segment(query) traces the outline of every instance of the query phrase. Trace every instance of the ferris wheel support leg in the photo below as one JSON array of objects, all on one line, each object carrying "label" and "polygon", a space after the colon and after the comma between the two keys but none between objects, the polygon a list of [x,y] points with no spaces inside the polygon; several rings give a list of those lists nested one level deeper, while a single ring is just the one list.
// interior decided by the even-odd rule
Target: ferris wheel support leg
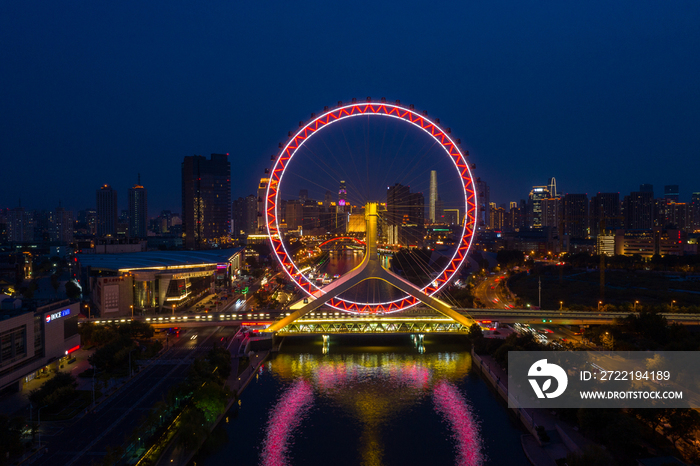
[{"label": "ferris wheel support leg", "polygon": [[458,312],[442,301],[426,294],[415,287],[415,285],[383,268],[379,274],[382,277],[380,278],[403,292],[412,296],[434,310],[454,320],[467,328],[476,322],[473,319]]}]

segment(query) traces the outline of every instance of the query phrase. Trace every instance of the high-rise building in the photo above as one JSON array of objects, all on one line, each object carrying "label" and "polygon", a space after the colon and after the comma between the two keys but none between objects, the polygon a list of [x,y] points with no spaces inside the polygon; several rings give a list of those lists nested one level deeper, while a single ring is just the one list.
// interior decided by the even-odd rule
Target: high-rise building
[{"label": "high-rise building", "polygon": [[289,200],[286,204],[286,212],[285,217],[288,231],[294,231],[303,226],[304,210],[304,202],[297,200]]},{"label": "high-rise building", "polygon": [[232,207],[232,218],[234,235],[239,238],[244,237],[248,235],[257,233],[257,197],[252,194],[244,198],[240,197],[234,201]]},{"label": "high-rise building", "polygon": [[267,188],[270,181],[269,178],[261,178],[258,188],[257,209],[257,223],[258,233],[266,233],[265,217],[266,201]]},{"label": "high-rise building", "polygon": [[398,243],[406,245],[422,245],[425,217],[424,197],[422,193],[411,193],[409,187],[397,183],[393,186],[388,187],[387,192],[387,207],[386,220],[389,231],[389,241],[393,243]]},{"label": "high-rise building", "polygon": [[667,201],[672,202],[679,202],[679,185],[666,185],[664,188],[664,197]]},{"label": "high-rise building", "polygon": [[8,242],[30,242],[34,240],[34,217],[33,212],[27,211],[21,206],[11,209],[7,213],[6,226]]},{"label": "high-rise building", "polygon": [[693,230],[691,218],[691,212],[690,205],[686,203],[674,202],[670,202],[667,207],[667,212],[668,224],[674,229],[682,230],[688,232],[692,232]]},{"label": "high-rise building", "polygon": [[347,191],[346,182],[343,180],[341,180],[338,195],[338,211],[346,212],[348,207],[347,198]]},{"label": "high-rise building", "polygon": [[490,218],[489,229],[496,231],[503,231],[505,226],[505,219],[506,215],[504,207],[495,207],[496,203],[490,203]]},{"label": "high-rise building", "polygon": [[59,205],[52,215],[52,223],[50,231],[52,241],[68,244],[73,241],[74,222],[73,221],[73,212],[64,209],[59,200]]},{"label": "high-rise building", "polygon": [[304,201],[308,200],[309,197],[307,189],[301,189],[299,193],[299,200]]},{"label": "high-rise building", "polygon": [[585,239],[588,235],[588,227],[589,223],[588,214],[588,210],[589,204],[587,194],[566,194],[563,199],[564,227],[564,233],[573,239]]},{"label": "high-rise building", "polygon": [[207,246],[218,238],[227,237],[231,234],[231,201],[230,164],[227,154],[211,154],[210,159],[199,155],[185,157],[182,166],[182,225],[185,247],[191,249],[199,249]]},{"label": "high-rise building", "polygon": [[96,191],[96,236],[102,237],[109,235],[116,237],[117,233],[118,216],[117,201],[117,191],[113,189],[110,185],[106,184]]},{"label": "high-rise building", "polygon": [[653,227],[654,219],[654,205],[653,192],[639,192],[633,192],[624,198],[623,205],[624,226],[626,230],[637,229],[649,230]]},{"label": "high-rise building", "polygon": [[529,195],[528,210],[528,227],[532,229],[538,229],[542,227],[542,200],[552,197],[550,192],[548,186],[534,186]]},{"label": "high-rise building", "polygon": [[436,209],[437,199],[437,173],[434,169],[430,173],[429,210],[429,221],[432,223],[436,223],[437,219]]},{"label": "high-rise building", "polygon": [[700,192],[696,192],[691,194],[691,214],[692,226],[695,231],[700,230]]},{"label": "high-rise building", "polygon": [[479,178],[477,178],[476,183],[477,205],[477,227],[481,227],[484,228],[488,223],[489,216],[488,207],[490,203],[490,188],[486,183]]},{"label": "high-rise building", "polygon": [[603,234],[607,231],[614,231],[621,228],[622,223],[620,206],[619,193],[598,193],[590,199],[590,227],[591,235],[597,236]]},{"label": "high-rise building", "polygon": [[446,224],[451,225],[460,225],[460,209],[444,209],[444,220]]},{"label": "high-rise building", "polygon": [[320,222],[319,213],[320,213],[319,204],[316,200],[308,199],[299,201],[303,203],[303,213],[302,228],[304,232],[312,230],[320,226]]},{"label": "high-rise building", "polygon": [[133,238],[146,238],[147,236],[148,215],[147,208],[147,191],[141,184],[140,175],[139,173],[137,184],[129,189],[129,236]]},{"label": "high-rise building", "polygon": [[559,230],[562,219],[562,199],[558,197],[551,197],[549,198],[545,198],[541,200],[542,227],[550,227]]}]

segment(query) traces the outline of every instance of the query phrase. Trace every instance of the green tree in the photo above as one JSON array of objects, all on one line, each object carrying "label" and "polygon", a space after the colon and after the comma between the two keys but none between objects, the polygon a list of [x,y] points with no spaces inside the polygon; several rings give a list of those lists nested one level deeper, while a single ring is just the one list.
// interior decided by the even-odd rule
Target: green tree
[{"label": "green tree", "polygon": [[72,281],[68,281],[65,286],[66,292],[67,297],[72,300],[76,300],[80,299],[81,295],[81,290],[79,286],[74,282]]}]

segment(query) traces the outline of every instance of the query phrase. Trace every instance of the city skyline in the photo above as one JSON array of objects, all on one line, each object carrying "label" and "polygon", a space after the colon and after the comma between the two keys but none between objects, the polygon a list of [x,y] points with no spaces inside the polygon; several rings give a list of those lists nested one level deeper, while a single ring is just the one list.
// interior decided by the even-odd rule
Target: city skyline
[{"label": "city skyline", "polygon": [[[695,79],[700,73],[700,31],[696,28],[700,7],[694,2],[634,3],[634,15],[628,5],[601,3],[534,8],[515,2],[504,2],[502,9],[470,4],[452,5],[451,14],[427,13],[420,3],[402,3],[398,19],[345,40],[334,33],[337,18],[362,24],[367,17],[397,17],[392,3],[370,7],[365,4],[336,6],[280,5],[277,16],[256,5],[220,4],[207,11],[150,5],[36,6],[12,4],[1,18],[0,37],[7,46],[0,53],[5,65],[0,73],[6,88],[0,120],[0,149],[5,173],[24,173],[28,159],[35,170],[25,176],[7,176],[0,188],[0,207],[15,207],[20,197],[27,208],[52,209],[60,199],[65,207],[75,211],[92,206],[84,201],[99,185],[110,184],[119,192],[119,205],[126,205],[126,192],[140,171],[154,212],[179,209],[178,164],[186,155],[228,152],[242,178],[233,184],[232,199],[253,193],[279,143],[313,112],[351,98],[398,99],[441,118],[472,156],[477,176],[490,182],[497,204],[516,199],[539,179],[555,174],[567,193],[632,192],[641,183],[680,185],[683,201],[700,188],[692,185],[700,167],[700,140],[695,129],[700,126],[700,93]],[[433,30],[418,46],[405,39],[404,24],[414,24]],[[312,63],[299,62],[298,51],[317,47],[319,34],[329,38]],[[168,18],[154,24],[151,18]]]}]

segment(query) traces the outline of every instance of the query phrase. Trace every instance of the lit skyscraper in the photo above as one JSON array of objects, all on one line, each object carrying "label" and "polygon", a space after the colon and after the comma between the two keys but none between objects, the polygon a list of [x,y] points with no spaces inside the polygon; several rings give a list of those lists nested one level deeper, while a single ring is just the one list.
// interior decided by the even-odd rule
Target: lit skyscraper
[{"label": "lit skyscraper", "polygon": [[230,165],[227,154],[211,154],[210,160],[198,155],[185,157],[182,166],[182,224],[185,246],[190,249],[198,249],[219,238],[230,236],[231,230],[231,198]]},{"label": "lit skyscraper", "polygon": [[269,178],[261,178],[258,188],[258,198],[257,202],[258,206],[257,211],[257,226],[259,232],[266,232],[265,217],[266,194],[269,181]]},{"label": "lit skyscraper", "polygon": [[548,186],[534,186],[529,196],[528,209],[528,226],[532,229],[538,229],[542,227],[542,200],[547,199],[551,197]]},{"label": "lit skyscraper", "polygon": [[147,233],[148,216],[147,211],[147,191],[141,184],[139,173],[137,184],[133,187],[129,189],[129,236],[136,238],[147,238]]},{"label": "lit skyscraper", "polygon": [[566,194],[563,199],[564,227],[564,233],[572,238],[579,239],[587,238],[588,233],[588,227],[589,223],[588,216],[588,212],[589,204],[587,194]]},{"label": "lit skyscraper", "polygon": [[435,170],[430,171],[429,211],[429,219],[431,223],[436,223],[437,219],[436,211],[437,197],[437,174]]},{"label": "lit skyscraper", "polygon": [[338,199],[338,212],[344,212],[348,209],[346,208],[347,204],[347,190],[345,181],[341,179],[339,188]]}]

